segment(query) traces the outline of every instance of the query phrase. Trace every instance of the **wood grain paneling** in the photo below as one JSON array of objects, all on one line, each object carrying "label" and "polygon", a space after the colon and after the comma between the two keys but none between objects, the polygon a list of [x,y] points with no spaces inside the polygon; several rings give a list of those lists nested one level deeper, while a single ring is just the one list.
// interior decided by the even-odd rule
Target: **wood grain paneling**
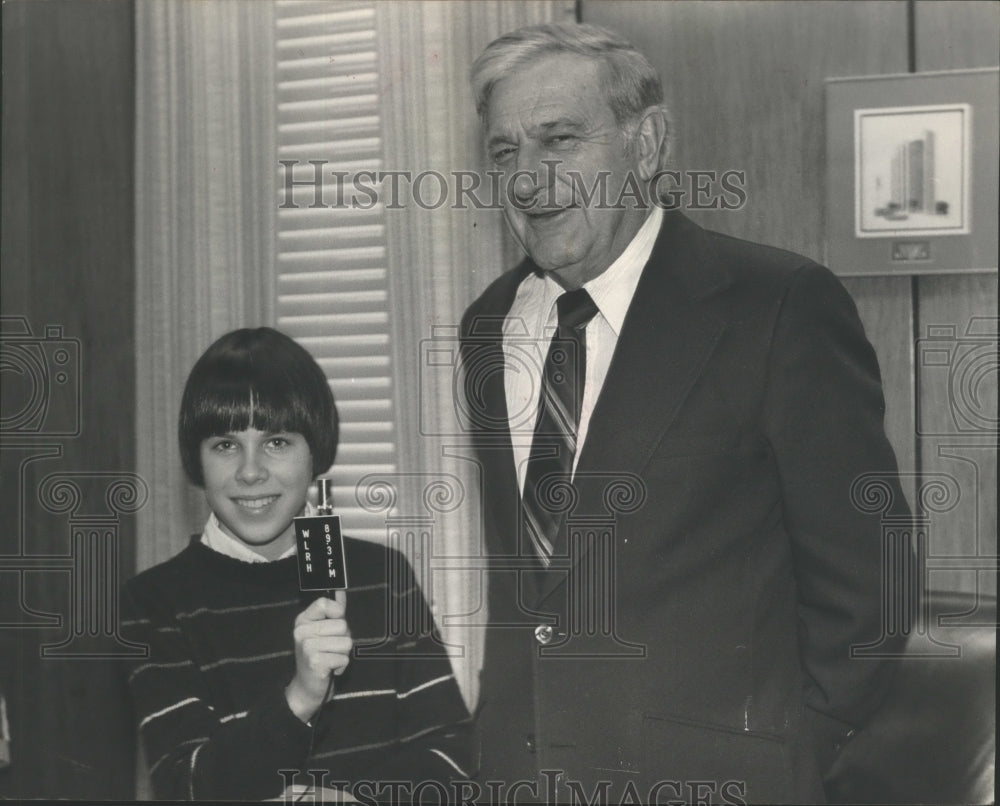
[{"label": "wood grain paneling", "polygon": [[[919,347],[917,357],[921,457],[928,480],[941,475],[955,480],[962,498],[945,513],[935,513],[932,525],[932,550],[945,559],[930,564],[988,565],[997,551],[997,364],[997,274],[978,276],[945,275],[917,278]],[[919,72],[996,66],[1000,61],[1000,4],[993,2],[920,2],[916,3],[916,65]],[[948,572],[934,571],[930,582],[937,589],[986,590],[996,595],[996,574],[982,571]],[[952,357],[944,366],[938,361],[946,353]]]},{"label": "wood grain paneling", "polygon": [[906,71],[906,4],[894,2],[588,2],[582,3],[582,19],[618,30],[646,53],[660,73],[675,122],[677,169],[737,170],[746,171],[747,204],[738,211],[692,211],[692,217],[713,229],[796,251],[822,261],[825,254],[824,78],[830,77]]},{"label": "wood grain paneling", "polygon": [[867,335],[875,348],[882,376],[883,391],[886,401],[885,428],[896,454],[900,471],[904,474],[904,491],[911,505],[914,503],[916,460],[913,351],[912,346],[912,295],[910,277],[859,277],[845,278],[844,283],[855,301]]},{"label": "wood grain paneling", "polygon": [[[906,7],[903,3],[753,2],[587,2],[582,5],[582,19],[618,30],[647,54],[660,73],[675,122],[676,149],[674,163],[678,169],[745,170],[748,202],[741,211],[688,211],[700,224],[735,235],[790,249],[823,261],[825,254],[825,77],[906,71]],[[886,427],[903,472],[915,472],[914,404],[910,278],[906,277],[852,279],[845,284],[856,300],[866,331],[879,356],[886,402]]]},{"label": "wood grain paneling", "polygon": [[[81,579],[74,589],[71,569],[53,570],[51,566],[72,556],[75,569],[84,567],[83,552],[74,553],[69,514],[40,501],[43,481],[52,474],[120,474],[134,471],[133,246],[133,127],[134,105],[132,3],[67,0],[3,3],[3,261],[0,270],[2,315],[26,318],[48,363],[59,340],[79,346],[79,361],[67,364],[72,380],[62,388],[50,363],[49,409],[40,428],[16,436],[23,447],[12,448],[12,435],[5,430],[0,475],[3,479],[0,570],[0,647],[0,680],[6,692],[10,718],[12,764],[0,774],[0,797],[96,799],[132,796],[131,758],[134,743],[115,662],[97,658],[42,657],[42,647],[66,639],[83,615],[72,596],[78,593],[83,607],[108,608],[107,594],[117,594],[116,573],[101,562],[91,567],[108,571],[109,584],[95,587],[97,577]],[[134,535],[128,515],[118,525],[118,572],[127,577],[134,565]],[[4,414],[18,411],[21,378],[3,365]],[[109,511],[103,491],[96,497],[84,492],[76,516]],[[45,434],[77,419],[80,429],[76,437]],[[27,555],[38,569],[20,576],[10,568]],[[80,398],[58,393],[79,381]],[[61,335],[46,334],[46,326],[61,328]],[[28,627],[9,627],[11,621],[29,622]],[[24,462],[38,452],[50,454]]]},{"label": "wood grain paneling", "polygon": [[918,72],[996,66],[1000,60],[1000,4],[994,0],[951,0],[944,2],[937,0],[918,0],[915,5],[916,67]]},{"label": "wood grain paneling", "polygon": [[977,585],[996,594],[996,578],[988,567],[995,564],[997,548],[997,315],[997,279],[995,275],[921,277],[919,300],[919,334],[917,357],[920,447],[923,468],[928,480],[940,477],[953,480],[960,497],[942,513],[933,513],[932,551],[943,558],[937,566],[956,565],[984,566],[984,570],[959,573],[933,572],[931,581],[935,588],[975,590]]}]

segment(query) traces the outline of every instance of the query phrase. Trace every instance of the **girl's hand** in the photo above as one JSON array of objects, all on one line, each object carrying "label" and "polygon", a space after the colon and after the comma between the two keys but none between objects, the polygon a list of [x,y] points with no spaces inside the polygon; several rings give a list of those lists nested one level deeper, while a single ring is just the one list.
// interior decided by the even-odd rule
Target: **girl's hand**
[{"label": "girl's hand", "polygon": [[290,709],[301,721],[308,722],[323,703],[331,673],[335,675],[342,674],[348,665],[353,644],[346,620],[346,596],[344,591],[336,591],[334,600],[321,596],[297,616],[293,632],[295,651],[296,672],[285,692]]}]

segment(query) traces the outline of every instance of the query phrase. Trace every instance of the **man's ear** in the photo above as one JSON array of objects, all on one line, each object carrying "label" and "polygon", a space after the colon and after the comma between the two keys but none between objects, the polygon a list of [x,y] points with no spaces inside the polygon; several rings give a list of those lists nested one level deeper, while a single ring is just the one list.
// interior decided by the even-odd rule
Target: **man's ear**
[{"label": "man's ear", "polygon": [[665,116],[661,107],[657,106],[651,106],[645,110],[635,129],[633,147],[640,179],[647,181],[653,177],[660,167],[660,154],[665,145],[665,140],[667,136]]}]

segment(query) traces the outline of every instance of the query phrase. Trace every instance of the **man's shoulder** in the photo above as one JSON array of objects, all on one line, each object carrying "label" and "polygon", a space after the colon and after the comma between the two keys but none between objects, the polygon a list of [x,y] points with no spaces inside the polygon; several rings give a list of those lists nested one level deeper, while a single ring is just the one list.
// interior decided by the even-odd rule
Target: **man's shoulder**
[{"label": "man's shoulder", "polygon": [[702,230],[702,235],[711,247],[711,253],[729,279],[721,298],[733,314],[744,317],[763,312],[770,317],[780,310],[806,319],[824,310],[856,310],[853,300],[840,278],[828,268],[810,257],[785,249],[743,239],[716,231]]},{"label": "man's shoulder", "polygon": [[704,262],[682,264],[680,271],[698,275],[696,279],[686,278],[689,286],[705,283],[704,275],[714,276],[716,288],[726,289],[728,298],[752,305],[755,300],[771,307],[775,299],[784,299],[792,288],[819,288],[837,292],[843,287],[840,281],[830,270],[811,257],[783,248],[749,240],[725,233],[698,227],[693,237],[699,238],[703,246],[695,253],[715,264],[709,268]]},{"label": "man's shoulder", "polygon": [[824,271],[813,259],[791,251],[711,229],[704,228],[679,210],[669,210],[665,214],[650,263],[678,281],[694,301],[714,298],[721,291],[731,300],[734,295],[749,301],[763,294],[767,299],[787,288],[804,269],[811,267]]},{"label": "man's shoulder", "polygon": [[462,335],[468,335],[476,329],[476,323],[492,320],[500,321],[506,315],[520,282],[530,270],[530,261],[526,259],[504,272],[490,283],[487,287],[467,308],[462,318],[461,331]]},{"label": "man's shoulder", "polygon": [[807,267],[821,268],[814,259],[786,249],[741,238],[714,230],[702,230],[720,261],[724,263],[739,276],[762,281],[786,282],[793,276]]}]

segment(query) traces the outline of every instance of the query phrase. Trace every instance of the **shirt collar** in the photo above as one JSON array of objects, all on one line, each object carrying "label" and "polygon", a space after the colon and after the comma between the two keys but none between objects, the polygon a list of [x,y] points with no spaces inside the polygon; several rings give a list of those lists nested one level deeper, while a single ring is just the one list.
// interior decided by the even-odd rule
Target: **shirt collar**
[{"label": "shirt collar", "polygon": [[614,263],[606,271],[584,285],[610,327],[619,335],[627,312],[643,269],[651,256],[663,220],[663,209],[655,204],[652,210],[630,243]]},{"label": "shirt collar", "polygon": [[[201,538],[201,542],[211,549],[221,554],[246,562],[257,563],[272,561],[251,548],[241,541],[227,534],[222,528],[216,515],[212,511],[207,520]],[[283,559],[296,554],[296,544],[294,543],[276,559]],[[310,517],[316,515],[316,508],[307,500],[304,515]]]},{"label": "shirt collar", "polygon": [[[641,227],[622,253],[604,272],[584,285],[603,317],[618,336],[642,272],[652,253],[663,219],[663,209],[655,204]],[[545,277],[546,284],[552,283],[548,296],[553,300],[565,290],[546,272]]]}]

